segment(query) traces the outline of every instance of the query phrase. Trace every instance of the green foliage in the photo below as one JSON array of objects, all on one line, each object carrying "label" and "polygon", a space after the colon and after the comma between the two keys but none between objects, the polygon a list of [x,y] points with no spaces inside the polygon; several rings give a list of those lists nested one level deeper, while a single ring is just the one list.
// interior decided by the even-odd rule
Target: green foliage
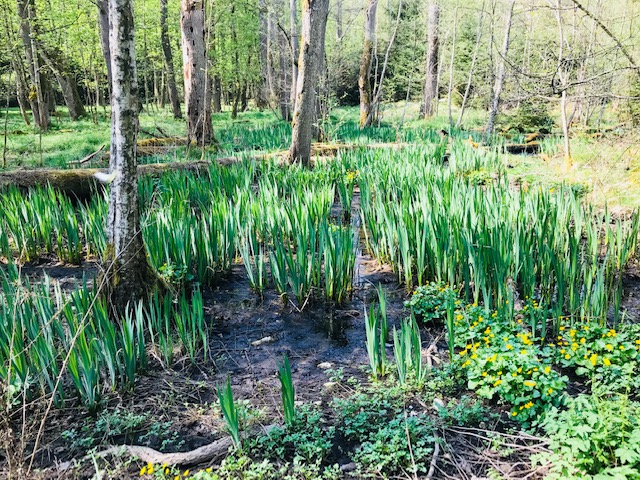
[{"label": "green foliage", "polygon": [[636,324],[623,325],[618,330],[594,324],[573,328],[569,326],[560,326],[557,338],[549,342],[547,355],[564,368],[574,370],[577,375],[587,377],[600,388],[605,388],[612,392],[626,393],[640,387],[640,381],[638,377],[639,368],[640,330]]},{"label": "green foliage", "polygon": [[566,410],[551,409],[543,425],[551,440],[550,448],[554,453],[551,458],[540,458],[539,462],[551,460],[551,478],[623,479],[640,477],[640,403],[629,400],[626,396],[608,397],[601,397],[597,395],[581,395],[569,401]]},{"label": "green foliage", "polygon": [[226,426],[235,447],[238,451],[242,449],[242,440],[240,434],[240,422],[238,414],[238,409],[234,400],[230,379],[228,376],[226,386],[217,388],[217,393],[221,409]]},{"label": "green foliage", "polygon": [[417,387],[420,388],[424,385],[427,373],[426,367],[423,363],[422,358],[422,344],[419,329],[414,317],[412,316],[401,323],[400,333],[394,328],[393,334],[394,346],[394,352],[399,381],[402,386],[407,382],[409,373],[413,374],[412,378],[415,382]]},{"label": "green foliage", "polygon": [[283,429],[277,428],[270,431],[268,435],[261,436],[256,439],[250,441],[247,450],[253,452],[260,457],[289,462],[302,462],[312,465],[321,465],[332,447],[333,427],[325,428],[321,411],[317,409],[306,406],[297,409],[292,422]]},{"label": "green foliage", "polygon": [[522,133],[528,133],[540,131],[550,133],[555,125],[555,121],[548,112],[548,107],[546,103],[537,99],[534,101],[528,101],[520,102],[518,109],[511,115],[507,118],[504,118],[502,123],[506,130],[515,130]]},{"label": "green foliage", "polygon": [[405,302],[405,307],[409,309],[416,318],[425,322],[436,320],[444,320],[447,314],[447,305],[450,298],[455,302],[459,299],[457,293],[453,288],[443,282],[429,282],[428,284],[417,288],[409,300]]},{"label": "green foliage", "polygon": [[388,329],[386,313],[386,299],[385,294],[380,285],[377,290],[378,298],[378,306],[373,303],[369,306],[369,310],[367,314],[366,305],[364,311],[365,317],[366,345],[371,369],[373,377],[384,376],[387,372],[386,344],[388,335]]},{"label": "green foliage", "polygon": [[482,309],[471,306],[457,313],[458,326],[467,328],[457,328],[456,333],[457,344],[464,347],[459,353],[461,365],[465,370],[468,381],[468,387],[485,399],[496,398],[510,406],[511,416],[518,421],[529,424],[541,418],[551,407],[562,403],[567,379],[555,370],[552,363],[544,358],[542,347],[531,339],[531,333],[522,327],[519,323],[514,326],[505,321],[495,312],[488,316]]},{"label": "green foliage", "polygon": [[281,383],[281,392],[285,422],[288,425],[292,425],[296,417],[295,404],[295,390],[292,378],[291,366],[287,355],[284,354],[283,363],[278,365],[278,376]]}]

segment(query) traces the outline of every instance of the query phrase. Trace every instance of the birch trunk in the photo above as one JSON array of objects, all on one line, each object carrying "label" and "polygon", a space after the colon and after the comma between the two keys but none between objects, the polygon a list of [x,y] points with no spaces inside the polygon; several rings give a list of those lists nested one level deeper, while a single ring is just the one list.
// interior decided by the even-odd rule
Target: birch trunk
[{"label": "birch trunk", "polygon": [[428,14],[428,45],[425,83],[422,104],[420,110],[420,115],[426,118],[432,116],[435,110],[435,104],[438,99],[439,46],[439,20],[440,12],[438,0],[430,0]]},{"label": "birch trunk", "polygon": [[211,112],[210,89],[207,84],[207,59],[205,41],[205,25],[204,4],[203,0],[181,0],[181,9],[182,50],[183,56],[184,73],[185,105],[187,121],[187,137],[196,141],[199,146],[203,146],[212,143],[213,137],[211,118]]},{"label": "birch trunk", "polygon": [[155,277],[148,262],[143,242],[139,216],[136,147],[136,141],[138,126],[138,88],[134,34],[134,25],[132,0],[109,0],[110,42],[112,81],[112,94],[111,99],[112,119],[110,158],[110,171],[116,175],[110,189],[110,199],[107,224],[107,240],[108,244],[105,262],[105,269],[109,284],[109,298],[113,313],[117,314],[146,296],[150,290],[155,287]]},{"label": "birch trunk", "polygon": [[161,0],[161,13],[160,17],[161,29],[161,41],[165,64],[166,76],[166,83],[170,102],[172,107],[172,111],[174,118],[178,119],[182,118],[181,106],[176,83],[173,57],[168,30],[167,18],[168,16],[168,0]]},{"label": "birch trunk", "polygon": [[323,62],[324,44],[329,6],[329,0],[302,0],[302,36],[301,47],[298,64],[299,69],[297,81],[295,109],[293,117],[292,143],[290,149],[290,159],[294,162],[300,162],[304,165],[309,165],[311,154],[311,144],[313,128],[313,120],[315,113],[319,74],[319,69]]},{"label": "birch trunk", "polygon": [[505,60],[508,54],[510,43],[510,36],[515,0],[510,0],[507,12],[507,16],[505,28],[505,33],[502,46],[501,57],[496,78],[491,101],[488,123],[486,128],[485,135],[487,137],[493,134],[495,126],[495,120],[499,110],[500,103],[500,99],[506,75],[506,65]]},{"label": "birch trunk", "polygon": [[363,51],[361,59],[358,82],[360,98],[360,128],[370,126],[373,116],[371,113],[372,93],[371,78],[371,71],[375,41],[376,16],[378,0],[368,0],[366,15],[364,36]]}]

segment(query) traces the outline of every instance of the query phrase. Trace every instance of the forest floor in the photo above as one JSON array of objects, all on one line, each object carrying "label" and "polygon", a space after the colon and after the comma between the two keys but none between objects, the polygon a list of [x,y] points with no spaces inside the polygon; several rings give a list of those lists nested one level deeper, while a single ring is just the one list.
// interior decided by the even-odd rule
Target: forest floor
[{"label": "forest floor", "polygon": [[[39,429],[44,426],[28,477],[49,479],[82,478],[204,478],[325,478],[528,479],[544,478],[550,468],[542,459],[551,454],[549,440],[525,432],[512,418],[504,403],[479,399],[459,370],[449,366],[446,328],[442,322],[427,323],[421,327],[423,348],[431,369],[421,389],[399,389],[396,384],[371,380],[365,328],[365,310],[381,284],[386,293],[389,327],[399,326],[408,313],[404,303],[411,297],[392,270],[358,248],[352,298],[340,306],[312,303],[302,310],[268,289],[262,299],[252,290],[242,264],[234,263],[230,276],[203,290],[205,319],[211,327],[209,362],[193,364],[186,356],[167,369],[158,353],[151,352],[150,369],[137,379],[134,392],[106,392],[98,413],[92,414],[73,401],[47,412],[47,397],[21,405],[3,427],[0,473],[17,472],[27,478],[26,469]],[[599,137],[576,134],[573,166],[568,168],[559,152],[560,138],[546,143],[540,155],[503,157],[513,183],[553,187],[564,182],[575,186],[588,201],[624,211],[640,206],[640,148],[637,139],[627,132],[611,132]],[[229,455],[220,477],[208,476],[209,463],[187,467],[154,465],[114,455],[105,460],[94,455],[108,445],[140,444],[165,452],[187,452],[226,435],[216,389],[229,379],[245,426],[284,424],[278,368],[285,353],[291,361],[297,404],[301,412],[297,433],[256,444]],[[6,155],[8,169],[42,167],[65,168],[108,143],[108,124],[103,111],[98,122],[57,122],[51,132],[39,137],[21,126],[16,112],[11,113]],[[268,113],[247,112],[232,121],[227,114],[218,115],[214,125],[220,149],[205,152],[207,157],[253,155],[286,149],[288,128]],[[326,133],[332,143],[395,142],[403,129],[446,128],[449,120],[442,116],[428,124],[412,122],[400,125],[404,107],[400,104],[387,112],[384,129],[361,136],[351,123],[355,114],[352,109],[339,109]],[[22,273],[36,283],[46,274],[62,291],[69,292],[83,282],[92,283],[100,270],[92,257],[76,266],[45,258],[22,265]],[[151,111],[141,116],[142,136],[183,137],[185,128],[165,111]],[[633,321],[640,319],[640,275],[634,262],[625,273],[622,306]],[[567,389],[574,396],[589,391],[588,382],[563,369],[570,379]],[[185,146],[150,157],[144,161],[183,160],[187,155]],[[472,112],[470,129],[459,136],[479,140],[481,118]],[[200,158],[202,151],[190,151],[189,158]],[[393,357],[393,344],[387,344],[387,354]],[[86,166],[103,166],[97,159]],[[423,474],[411,474],[409,465]]]}]

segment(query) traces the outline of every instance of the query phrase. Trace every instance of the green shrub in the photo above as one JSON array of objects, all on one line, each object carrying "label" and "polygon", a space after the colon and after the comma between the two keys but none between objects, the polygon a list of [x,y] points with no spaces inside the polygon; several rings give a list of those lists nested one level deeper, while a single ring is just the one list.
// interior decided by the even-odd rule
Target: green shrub
[{"label": "green shrub", "polygon": [[596,395],[580,395],[568,402],[568,408],[562,412],[555,408],[550,411],[544,423],[544,428],[550,439],[550,448],[555,453],[551,458],[551,473],[548,478],[626,479],[640,479],[640,403],[629,400],[626,396],[610,397],[600,397]]},{"label": "green shrub", "polygon": [[426,322],[434,320],[444,320],[446,313],[447,302],[450,298],[457,302],[459,298],[455,290],[443,282],[430,282],[429,284],[417,288],[410,299],[405,302],[405,307],[409,309],[415,315],[417,319]]},{"label": "green shrub", "polygon": [[482,398],[497,399],[511,407],[510,412],[513,418],[524,423],[534,422],[552,406],[561,404],[567,379],[554,370],[551,361],[544,358],[542,348],[531,339],[531,333],[520,323],[511,324],[503,319],[495,312],[489,315],[477,307],[470,307],[458,312],[457,319],[461,324],[464,320],[469,324],[468,329],[457,329],[457,344],[462,347],[459,356],[468,379],[468,387],[476,392]]}]

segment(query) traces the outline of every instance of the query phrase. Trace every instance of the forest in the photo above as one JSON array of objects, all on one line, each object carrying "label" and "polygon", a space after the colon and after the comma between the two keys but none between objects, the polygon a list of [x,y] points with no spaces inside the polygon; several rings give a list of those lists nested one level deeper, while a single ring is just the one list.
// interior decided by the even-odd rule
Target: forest
[{"label": "forest", "polygon": [[444,480],[640,479],[640,3],[636,0],[101,0],[0,0],[0,477],[4,479],[306,480],[373,479]]}]

